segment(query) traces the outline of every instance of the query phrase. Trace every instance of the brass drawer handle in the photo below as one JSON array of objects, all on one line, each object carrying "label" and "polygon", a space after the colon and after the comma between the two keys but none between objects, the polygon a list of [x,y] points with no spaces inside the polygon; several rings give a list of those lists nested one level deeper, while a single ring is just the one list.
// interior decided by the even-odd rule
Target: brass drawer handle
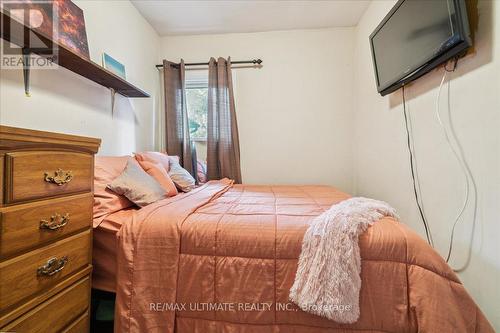
[{"label": "brass drawer handle", "polygon": [[60,167],[57,171],[53,172],[53,173],[52,177],[49,172],[45,172],[44,175],[44,180],[47,182],[56,184],[59,186],[61,186],[65,184],[70,182],[73,178],[73,175],[71,170],[67,171],[63,171]]},{"label": "brass drawer handle", "polygon": [[51,276],[61,271],[65,266],[68,261],[68,257],[64,256],[59,259],[56,257],[50,258],[45,265],[38,267],[37,271],[37,275],[40,276]]},{"label": "brass drawer handle", "polygon": [[49,221],[42,219],[40,222],[40,226],[39,228],[43,230],[44,229],[53,231],[61,228],[65,226],[69,221],[69,213],[64,214],[66,215],[61,215],[57,213],[55,213],[55,214],[51,216]]}]

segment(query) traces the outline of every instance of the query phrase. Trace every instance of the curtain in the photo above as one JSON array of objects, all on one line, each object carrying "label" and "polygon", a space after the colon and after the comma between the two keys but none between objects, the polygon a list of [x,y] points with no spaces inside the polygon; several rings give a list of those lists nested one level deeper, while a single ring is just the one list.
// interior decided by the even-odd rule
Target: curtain
[{"label": "curtain", "polygon": [[226,177],[232,179],[237,183],[241,183],[240,154],[239,139],[235,108],[232,80],[230,59],[218,58],[218,60],[211,58],[209,62],[208,93],[207,138],[207,177],[209,180],[222,178]]},{"label": "curtain", "polygon": [[192,165],[197,165],[193,162],[192,147],[189,132],[189,127],[186,100],[185,85],[185,66],[183,60],[178,64],[163,60],[164,80],[165,112],[166,146],[166,150],[169,155],[179,156],[179,160],[181,165],[196,178],[197,174]]}]

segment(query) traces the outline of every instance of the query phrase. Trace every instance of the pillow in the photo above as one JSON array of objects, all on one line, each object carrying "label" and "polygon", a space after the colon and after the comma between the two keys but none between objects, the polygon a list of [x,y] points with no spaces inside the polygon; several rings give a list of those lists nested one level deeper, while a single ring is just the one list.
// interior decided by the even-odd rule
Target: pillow
[{"label": "pillow", "polygon": [[108,185],[108,188],[117,193],[123,195],[140,207],[143,207],[167,197],[167,194],[160,184],[152,177],[147,174],[134,159],[129,159],[125,168],[121,174]]},{"label": "pillow", "polygon": [[144,170],[160,184],[167,193],[168,196],[171,197],[177,195],[178,193],[177,189],[175,185],[165,169],[161,164],[157,163],[153,163],[145,160],[140,160],[142,161],[138,161],[140,165]]},{"label": "pillow", "polygon": [[188,192],[195,188],[195,180],[188,171],[181,167],[178,160],[178,157],[175,156],[171,157],[169,155],[170,169],[168,173],[172,180],[179,189],[184,192]]},{"label": "pillow", "polygon": [[158,163],[162,165],[167,172],[168,172],[170,167],[169,158],[167,154],[159,152],[155,152],[149,151],[150,152],[145,152],[135,153],[135,157],[138,162],[141,162],[146,161],[152,163]]},{"label": "pillow", "polygon": [[104,218],[110,214],[135,205],[125,197],[118,194],[108,189],[107,186],[112,180],[119,176],[124,169],[129,159],[133,158],[129,156],[111,157],[105,156],[95,156],[94,183],[94,189],[93,224],[95,228],[101,223]]},{"label": "pillow", "polygon": [[202,184],[207,182],[207,171],[206,162],[198,159],[197,162],[197,171],[198,181],[201,185]]}]

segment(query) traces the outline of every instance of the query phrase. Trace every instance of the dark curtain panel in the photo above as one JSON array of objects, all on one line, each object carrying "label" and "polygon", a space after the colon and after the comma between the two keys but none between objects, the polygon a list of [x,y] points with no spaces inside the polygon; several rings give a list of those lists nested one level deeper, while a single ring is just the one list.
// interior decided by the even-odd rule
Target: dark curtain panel
[{"label": "dark curtain panel", "polygon": [[207,177],[209,180],[222,178],[226,177],[232,179],[237,183],[241,183],[240,152],[238,130],[235,109],[230,59],[218,58],[218,60],[211,58],[209,62],[208,97],[207,138]]},{"label": "dark curtain panel", "polygon": [[185,85],[185,68],[183,60],[178,64],[163,60],[164,80],[165,111],[166,145],[166,150],[169,155],[179,156],[180,164],[196,178],[196,171],[193,167],[192,147],[189,134],[189,127],[186,100]]}]

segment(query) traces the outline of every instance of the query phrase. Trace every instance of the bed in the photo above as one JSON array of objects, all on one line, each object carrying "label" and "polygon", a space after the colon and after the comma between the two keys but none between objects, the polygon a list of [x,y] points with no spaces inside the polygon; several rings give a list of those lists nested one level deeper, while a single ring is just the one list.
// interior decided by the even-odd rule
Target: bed
[{"label": "bed", "polygon": [[94,287],[116,292],[115,332],[274,332],[493,332],[492,328],[453,272],[437,253],[405,225],[387,217],[375,223],[359,239],[362,261],[362,283],[360,297],[361,316],[355,324],[340,324],[302,311],[288,300],[288,293],[294,279],[303,235],[310,221],[332,205],[348,198],[347,194],[327,186],[263,186],[235,185],[228,180],[210,182],[188,193],[169,198],[137,210],[130,208],[108,216],[95,228],[94,265]]},{"label": "bed", "polygon": [[118,245],[117,240],[117,234],[123,225],[132,221],[133,215],[139,208],[128,208],[111,214],[102,220],[93,230],[93,265],[92,288],[114,293],[116,290],[116,250]]}]

